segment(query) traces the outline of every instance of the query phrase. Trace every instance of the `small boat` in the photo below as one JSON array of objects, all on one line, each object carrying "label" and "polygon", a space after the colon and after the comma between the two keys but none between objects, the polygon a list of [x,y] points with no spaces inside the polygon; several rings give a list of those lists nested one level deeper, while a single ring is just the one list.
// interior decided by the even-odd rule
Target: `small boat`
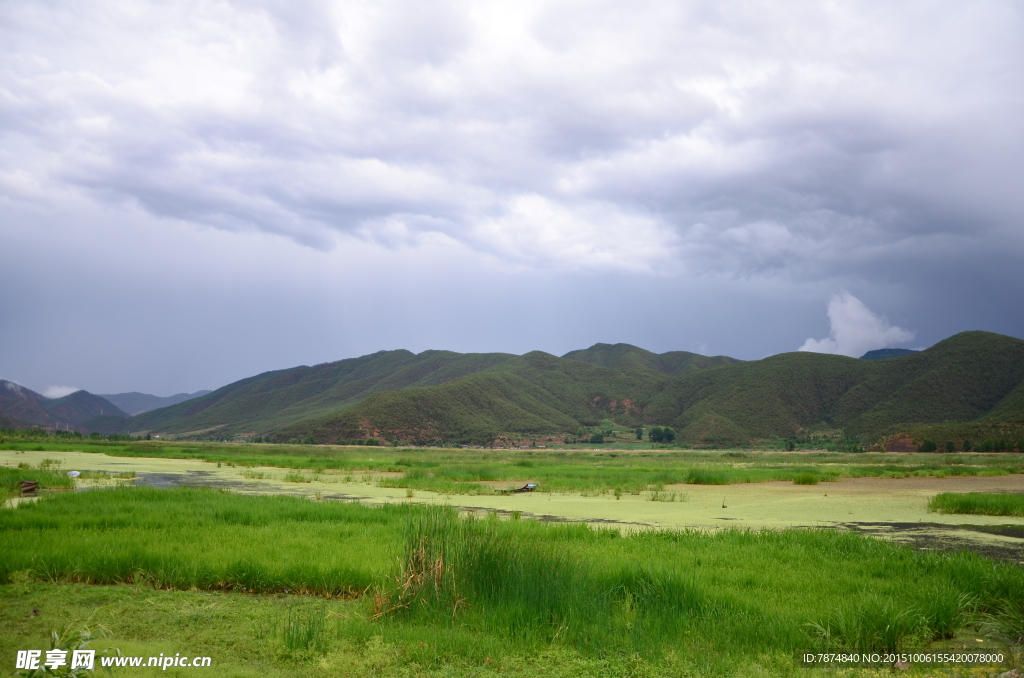
[{"label": "small boat", "polygon": [[535,483],[528,483],[522,487],[518,488],[512,488],[497,490],[501,494],[509,494],[516,493],[533,492],[538,485]]},{"label": "small boat", "polygon": [[34,494],[38,486],[38,481],[21,481],[21,491],[23,495]]}]

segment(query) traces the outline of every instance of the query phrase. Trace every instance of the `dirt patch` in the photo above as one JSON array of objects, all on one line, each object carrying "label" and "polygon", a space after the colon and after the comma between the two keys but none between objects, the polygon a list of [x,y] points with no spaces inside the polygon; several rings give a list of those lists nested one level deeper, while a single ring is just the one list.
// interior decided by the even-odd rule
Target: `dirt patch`
[{"label": "dirt patch", "polygon": [[884,446],[886,452],[900,452],[904,453],[915,452],[917,451],[917,447],[912,438],[906,437],[902,437],[885,441]]}]

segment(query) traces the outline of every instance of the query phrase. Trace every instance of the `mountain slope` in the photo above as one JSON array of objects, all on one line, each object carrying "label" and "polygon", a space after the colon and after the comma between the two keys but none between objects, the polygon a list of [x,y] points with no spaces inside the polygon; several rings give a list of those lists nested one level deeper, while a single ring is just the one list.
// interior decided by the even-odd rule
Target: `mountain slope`
[{"label": "mountain slope", "polygon": [[278,431],[278,437],[284,439],[312,437],[321,442],[373,437],[410,442],[451,441],[485,443],[506,432],[533,434],[574,430],[581,425],[593,426],[605,418],[635,422],[653,395],[669,381],[667,377],[652,374],[646,369],[614,370],[578,361],[564,359],[541,352],[533,352],[504,362],[492,368],[434,387],[405,389],[375,394],[339,413],[297,423]]},{"label": "mountain slope", "polygon": [[515,356],[507,354],[461,354],[445,351],[426,351],[416,355],[401,349],[309,367],[305,366],[265,373],[230,384],[204,396],[175,405],[139,415],[126,424],[134,430],[148,430],[166,433],[187,433],[216,429],[220,435],[269,430],[301,420],[325,415],[353,404],[375,392],[438,384],[491,367]]},{"label": "mountain slope", "polygon": [[43,426],[55,425],[58,421],[57,417],[45,409],[44,405],[50,399],[16,383],[0,379],[0,413],[12,419],[31,424]]},{"label": "mountain slope", "polygon": [[0,428],[19,429],[23,429],[31,427],[31,424],[0,413]]},{"label": "mountain slope", "polygon": [[881,361],[864,361],[838,356],[804,353],[790,353],[697,374],[674,383],[653,404],[648,413],[654,419],[671,420],[684,440],[705,440],[701,433],[717,415],[735,424],[750,438],[792,434],[819,423],[847,429],[851,434],[875,436],[910,423],[936,423],[949,420],[970,421],[987,416],[990,411],[1005,421],[1024,412],[1024,396],[1017,400],[1010,397],[1024,380],[1024,341],[988,332],[964,332],[919,353]]},{"label": "mountain slope", "polygon": [[676,352],[658,355],[624,344],[600,344],[559,357],[537,351],[525,355],[390,351],[322,365],[270,372],[239,381],[200,398],[143,414],[124,423],[133,431],[211,437],[260,435],[279,440],[299,438],[328,442],[374,437],[397,441],[485,442],[505,434],[574,433],[579,426],[592,426],[607,418],[623,425],[672,425],[682,441],[710,444],[741,444],[757,438],[790,436],[812,427],[844,428],[849,434],[876,437],[913,424],[953,421],[1024,421],[1024,341],[988,332],[966,332],[942,341],[926,351],[882,360],[865,360],[799,351],[747,362]]},{"label": "mountain slope", "polygon": [[1024,420],[1024,341],[987,332],[966,332],[950,338],[923,352],[882,361],[866,361],[840,356],[801,352],[782,354],[757,361],[734,362],[674,377],[657,374],[643,353],[615,347],[595,352],[589,358],[614,365],[614,369],[536,352],[507,361],[488,370],[435,387],[403,390],[372,396],[342,411],[290,425],[278,431],[284,437],[311,437],[322,442],[379,436],[389,440],[479,442],[502,433],[557,433],[612,417],[617,423],[673,425],[683,441],[714,444],[743,444],[755,438],[794,435],[815,425],[846,429],[849,433],[875,437],[911,424],[980,420],[994,416],[1004,420]]},{"label": "mountain slope", "polygon": [[193,393],[179,393],[171,396],[163,397],[137,392],[114,394],[101,394],[100,396],[128,414],[134,416],[149,411],[173,405],[211,393],[209,390],[203,390]]},{"label": "mountain slope", "polygon": [[[985,417],[1016,389],[1024,378],[1024,341],[1010,337],[987,332],[964,332],[944,340],[927,350],[910,356],[878,362],[873,377],[859,387],[868,394],[850,393],[838,415],[843,419],[849,419],[850,428],[858,433],[890,429],[895,425],[913,422],[935,423],[947,420],[970,421]],[[1006,408],[1000,416],[1010,417],[1013,413]],[[870,407],[864,408],[859,402],[874,401]]]},{"label": "mountain slope", "polygon": [[791,435],[806,427],[823,422],[830,423],[830,414],[837,402],[870,372],[870,364],[841,356],[807,353],[785,353],[758,361],[726,366],[677,378],[657,397],[645,413],[651,421],[669,424],[676,428],[681,439],[696,442],[737,442],[774,435]]}]

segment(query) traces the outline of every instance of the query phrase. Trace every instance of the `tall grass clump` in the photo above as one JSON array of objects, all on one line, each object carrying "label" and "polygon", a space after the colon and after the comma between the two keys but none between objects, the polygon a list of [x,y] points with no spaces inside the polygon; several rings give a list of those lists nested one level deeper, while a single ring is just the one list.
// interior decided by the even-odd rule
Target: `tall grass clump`
[{"label": "tall grass clump", "polygon": [[[539,544],[520,538],[519,522],[504,523],[493,516],[486,519],[460,518],[455,511],[442,507],[431,507],[408,517],[406,532],[404,562],[391,596],[382,591],[377,616],[392,610],[404,610],[421,615],[456,616],[470,604],[487,606],[489,614],[508,618],[514,630],[523,633],[533,625],[519,618],[522,613],[532,620],[544,615],[556,623],[575,611],[573,600],[585,596],[586,573],[581,562],[566,556],[566,551],[553,543]],[[567,532],[589,529],[584,526],[566,526]]]},{"label": "tall grass clump", "polygon": [[712,470],[698,469],[692,469],[686,474],[684,482],[688,484],[709,485],[726,485],[730,484],[730,478],[725,472]]},{"label": "tall grass clump", "polygon": [[324,606],[302,610],[295,608],[289,609],[283,628],[282,638],[285,649],[291,652],[316,651],[325,649],[326,639],[324,633],[326,625],[326,611]]},{"label": "tall grass clump", "polygon": [[1024,516],[1024,494],[959,493],[940,493],[929,500],[928,511],[948,514],[974,514],[1000,516]]},{"label": "tall grass clump", "polygon": [[812,473],[807,472],[794,475],[793,479],[793,483],[797,485],[816,485],[819,481],[819,475]]},{"label": "tall grass clump", "polygon": [[891,599],[873,597],[843,606],[836,610],[827,622],[810,625],[824,646],[829,648],[842,647],[860,651],[891,652],[911,646],[924,644],[931,638],[926,618],[915,608]]},{"label": "tall grass clump", "polygon": [[1000,600],[1024,600],[1024,575],[1017,568],[997,566],[973,554],[919,553],[905,547],[854,534],[826,530],[762,531],[727,530],[713,534],[697,531],[646,532],[627,536],[582,526],[460,517],[448,508],[409,515],[401,568],[375,592],[372,617],[380,624],[398,623],[405,628],[472,629],[485,635],[507,639],[513,653],[533,652],[553,644],[570,646],[587,655],[618,653],[658,657],[667,650],[727,655],[785,651],[808,647],[891,650],[917,646],[952,636],[986,609],[1005,620]]},{"label": "tall grass clump", "polygon": [[1003,643],[1015,654],[1015,659],[1019,664],[1024,645],[1024,600],[1018,599],[1001,601],[992,612],[982,615],[980,626],[982,630]]},{"label": "tall grass clump", "polygon": [[595,531],[584,525],[547,525],[526,521],[500,521],[495,515],[485,519],[461,518],[449,508],[436,507],[409,517],[402,568],[389,585],[378,590],[374,602],[374,619],[398,618],[417,623],[443,626],[468,625],[504,637],[524,650],[555,643],[568,644],[589,654],[612,652],[655,654],[681,641],[696,616],[716,615],[720,606],[696,584],[692,573],[672,562],[636,562],[633,558],[604,560],[580,555],[623,541],[616,531]]}]

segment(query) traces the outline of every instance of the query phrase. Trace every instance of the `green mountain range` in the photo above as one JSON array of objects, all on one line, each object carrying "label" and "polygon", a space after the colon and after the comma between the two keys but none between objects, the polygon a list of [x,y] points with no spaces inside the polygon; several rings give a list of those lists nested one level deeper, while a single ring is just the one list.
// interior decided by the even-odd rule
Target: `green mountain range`
[{"label": "green mountain range", "polygon": [[333,442],[370,438],[405,443],[488,443],[507,435],[560,435],[610,419],[623,426],[669,425],[676,428],[680,442],[732,446],[773,436],[790,437],[813,427],[842,428],[849,434],[873,439],[923,424],[950,422],[994,422],[1024,424],[1024,340],[986,332],[964,332],[920,352],[875,361],[804,352],[786,353],[751,362],[675,351],[658,355],[627,344],[600,344],[559,357],[537,351],[523,355],[390,351],[321,365],[269,372],[236,382],[201,397],[120,421],[107,418],[83,422],[100,430],[147,432],[195,438],[252,438]]}]

